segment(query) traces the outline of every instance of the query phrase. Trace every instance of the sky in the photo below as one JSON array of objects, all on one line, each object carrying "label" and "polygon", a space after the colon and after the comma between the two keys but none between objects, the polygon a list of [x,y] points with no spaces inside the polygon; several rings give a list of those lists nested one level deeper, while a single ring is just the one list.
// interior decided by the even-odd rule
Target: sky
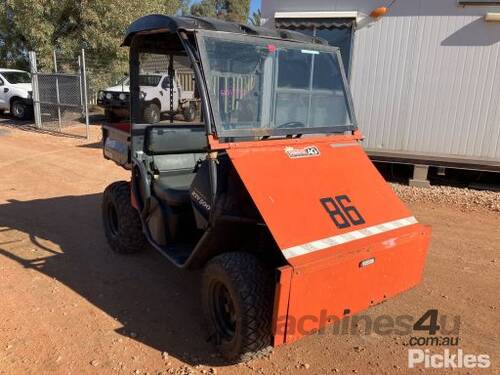
[{"label": "sky", "polygon": [[261,8],[261,0],[251,0],[250,9],[250,15],[254,13],[253,12],[260,8]]}]

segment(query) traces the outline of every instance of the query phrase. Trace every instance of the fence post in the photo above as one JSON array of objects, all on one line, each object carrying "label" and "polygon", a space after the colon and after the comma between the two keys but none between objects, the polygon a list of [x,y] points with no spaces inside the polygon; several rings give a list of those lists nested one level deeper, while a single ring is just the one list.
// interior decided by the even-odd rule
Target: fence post
[{"label": "fence post", "polygon": [[59,81],[57,73],[58,73],[57,60],[56,52],[54,49],[53,54],[53,58],[54,68],[56,83],[56,91],[57,111],[58,119],[59,131],[62,131],[62,124],[61,113],[60,98]]},{"label": "fence post", "polygon": [[81,76],[83,96],[82,100],[83,100],[86,128],[86,138],[88,139],[90,138],[89,129],[89,115],[88,108],[87,85],[86,65],[85,58],[85,51],[83,48],[81,51],[81,60],[80,58],[81,64]]},{"label": "fence post", "polygon": [[38,76],[36,54],[34,51],[29,51],[30,70],[32,77],[32,96],[34,112],[35,125],[37,128],[41,128],[41,115],[40,102],[38,80]]}]

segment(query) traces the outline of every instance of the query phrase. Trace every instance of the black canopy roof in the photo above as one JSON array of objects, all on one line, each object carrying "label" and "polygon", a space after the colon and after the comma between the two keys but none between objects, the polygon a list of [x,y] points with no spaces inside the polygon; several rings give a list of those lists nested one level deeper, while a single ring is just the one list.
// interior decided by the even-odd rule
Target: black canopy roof
[{"label": "black canopy roof", "polygon": [[129,46],[132,39],[135,34],[146,31],[152,31],[160,29],[165,29],[175,34],[178,30],[190,30],[201,29],[227,32],[267,37],[290,40],[309,43],[327,44],[328,43],[320,38],[310,36],[297,32],[289,30],[270,29],[232,22],[223,21],[218,19],[201,17],[178,17],[154,14],[140,17],[128,27],[123,44],[125,46]]}]

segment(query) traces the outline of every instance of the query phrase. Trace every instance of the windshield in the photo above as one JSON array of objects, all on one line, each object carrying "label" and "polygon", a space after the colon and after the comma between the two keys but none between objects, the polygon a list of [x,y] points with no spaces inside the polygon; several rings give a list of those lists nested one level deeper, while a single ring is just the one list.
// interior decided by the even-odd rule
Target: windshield
[{"label": "windshield", "polygon": [[139,85],[142,86],[150,86],[155,87],[159,84],[161,77],[160,75],[140,75],[139,78]]},{"label": "windshield", "polygon": [[219,36],[203,35],[201,44],[205,54],[204,68],[213,108],[219,123],[219,132],[229,131],[236,136],[239,131],[251,131],[261,134],[266,133],[273,134],[278,129],[285,130],[290,128],[289,134],[299,133],[304,129],[318,132],[343,131],[352,124],[345,86],[336,49],[329,47],[273,40],[269,39],[234,36],[223,37]]},{"label": "windshield", "polygon": [[31,77],[29,73],[23,72],[3,72],[1,73],[8,82],[12,84],[27,83],[31,83]]}]

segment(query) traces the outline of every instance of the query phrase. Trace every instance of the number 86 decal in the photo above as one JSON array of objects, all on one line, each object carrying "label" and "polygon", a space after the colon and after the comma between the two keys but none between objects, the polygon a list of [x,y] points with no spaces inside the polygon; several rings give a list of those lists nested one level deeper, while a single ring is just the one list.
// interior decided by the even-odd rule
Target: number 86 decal
[{"label": "number 86 decal", "polygon": [[327,212],[334,223],[336,227],[340,229],[363,224],[366,223],[364,219],[356,208],[352,205],[347,205],[352,202],[347,195],[338,195],[333,198],[329,197],[323,198],[320,199],[321,204]]}]

